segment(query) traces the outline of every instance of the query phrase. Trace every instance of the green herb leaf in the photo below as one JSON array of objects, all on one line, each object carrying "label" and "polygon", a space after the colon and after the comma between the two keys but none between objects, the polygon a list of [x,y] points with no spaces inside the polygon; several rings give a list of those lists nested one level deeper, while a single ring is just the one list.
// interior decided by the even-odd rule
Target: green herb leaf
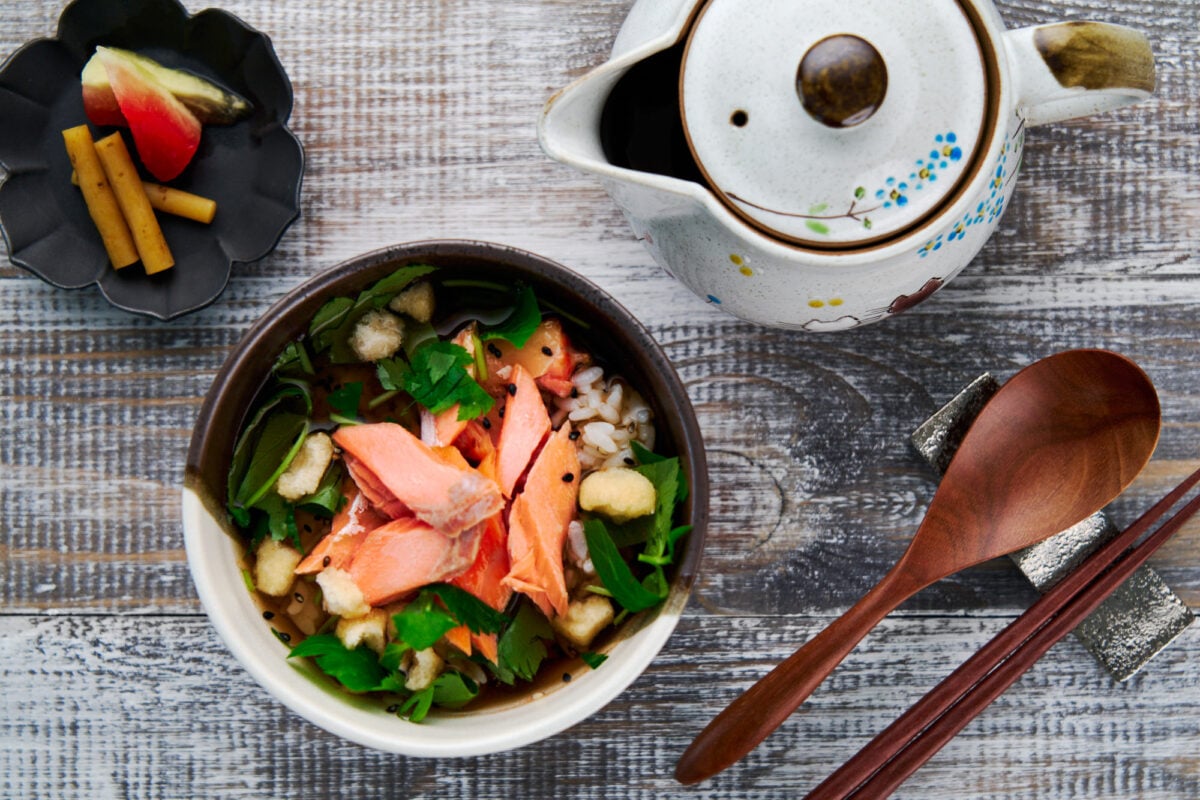
[{"label": "green herb leaf", "polygon": [[661,556],[665,551],[674,513],[679,485],[680,466],[677,458],[667,459],[637,466],[635,470],[647,478],[654,485],[656,493],[656,504],[653,529],[644,552],[653,557]]},{"label": "green herb leaf", "polygon": [[495,325],[482,325],[479,329],[479,339],[486,341],[499,338],[508,341],[518,348],[523,347],[541,321],[541,312],[535,294],[530,286],[522,286],[517,289],[515,306],[512,312],[501,322]]},{"label": "green herb leaf", "polygon": [[597,669],[608,657],[607,655],[593,652],[580,652],[580,657],[592,670]]},{"label": "green herb leaf", "polygon": [[398,358],[382,359],[376,362],[376,372],[382,387],[387,390],[391,391],[402,390],[405,377],[410,371],[409,365],[403,359]]},{"label": "green herb leaf", "polygon": [[[271,413],[286,404],[290,407],[298,399],[303,400],[307,411],[311,406],[311,401],[307,394],[303,384],[289,383],[282,386],[260,405],[244,428],[235,446],[230,470],[227,479],[227,503],[236,520],[244,526],[250,523],[241,521],[246,510],[239,501],[239,489],[245,481],[251,464],[257,455],[257,446],[262,438],[264,423]],[[240,501],[245,501],[249,497],[241,497]]]},{"label": "green herb leaf", "polygon": [[449,584],[432,584],[424,590],[438,597],[459,624],[466,625],[471,632],[479,634],[500,633],[508,619],[504,614],[495,610],[465,590]]},{"label": "green herb leaf", "polygon": [[528,603],[522,603],[514,619],[499,639],[498,652],[500,675],[506,670],[526,681],[532,680],[542,662],[548,654],[545,641],[553,639],[553,632],[547,620],[538,610]]},{"label": "green herb leaf", "polygon": [[317,489],[312,493],[298,500],[295,505],[325,516],[331,516],[337,513],[346,499],[341,490],[343,472],[339,462],[334,461],[326,471]]},{"label": "green herb leaf", "polygon": [[403,693],[407,692],[405,685],[406,678],[403,674],[397,671],[393,671],[384,678],[376,688],[376,690],[381,691],[397,693]]},{"label": "green herb leaf", "polygon": [[[302,550],[299,533],[295,518],[293,505],[274,492],[269,492],[255,504],[254,508],[265,515],[259,518],[265,520],[265,534],[276,541],[289,540],[297,550]],[[254,545],[260,540],[264,534],[263,528],[255,530]]]},{"label": "green herb leaf", "polygon": [[623,607],[631,612],[637,612],[656,605],[663,598],[659,594],[648,590],[635,578],[606,529],[604,523],[597,519],[590,519],[584,522],[584,531],[591,560],[602,583],[612,594],[613,598]]},{"label": "green herb leaf", "polygon": [[435,595],[428,591],[422,591],[418,597],[392,618],[400,640],[415,650],[423,650],[432,646],[447,632],[460,624],[451,614],[434,604]]},{"label": "green herb leaf", "polygon": [[328,349],[331,344],[330,334],[343,323],[354,304],[354,299],[347,297],[335,297],[325,303],[316,313],[310,323],[308,335],[318,353],[323,352]]},{"label": "green herb leaf", "polygon": [[473,363],[471,355],[463,348],[451,342],[428,342],[417,350],[413,355],[410,368],[402,377],[402,388],[432,413],[439,413],[456,404],[460,406],[459,419],[472,419],[489,412],[494,402],[490,396],[470,375],[465,368]]},{"label": "green herb leaf", "polygon": [[344,384],[340,389],[330,393],[327,397],[327,402],[336,412],[345,417],[352,418],[358,416],[358,409],[363,391],[363,384],[360,380]]},{"label": "green herb leaf", "polygon": [[293,342],[287,345],[274,364],[272,371],[276,373],[300,372],[311,376],[315,372],[306,348],[302,342]]},{"label": "green herb leaf", "polygon": [[447,671],[437,678],[433,684],[433,703],[439,706],[452,709],[460,708],[478,696],[480,690],[478,684],[469,678],[456,671]]},{"label": "green herb leaf", "polygon": [[262,499],[286,470],[299,451],[307,434],[308,420],[305,416],[288,412],[279,412],[272,415],[266,422],[256,444],[244,477],[232,500],[234,505],[246,508],[253,506]]},{"label": "green herb leaf", "polygon": [[411,265],[399,269],[361,292],[357,298],[339,297],[328,301],[315,315],[309,329],[309,336],[315,351],[319,353],[330,351],[330,358],[335,363],[352,363],[359,360],[348,343],[357,322],[369,311],[383,307],[415,279],[436,270],[432,265]]},{"label": "green herb leaf", "polygon": [[398,715],[407,717],[410,722],[419,723],[426,717],[433,703],[435,687],[431,685],[425,689],[410,696],[397,711]]},{"label": "green herb leaf", "polygon": [[292,649],[289,658],[302,657],[311,657],[320,669],[337,680],[352,692],[366,692],[375,690],[387,676],[387,672],[380,664],[376,654],[365,645],[350,650],[333,634],[317,634],[307,638]]},{"label": "green herb leaf", "polygon": [[404,654],[413,649],[405,643],[392,641],[387,643],[383,653],[379,659],[380,665],[390,672],[394,672],[400,669]]}]

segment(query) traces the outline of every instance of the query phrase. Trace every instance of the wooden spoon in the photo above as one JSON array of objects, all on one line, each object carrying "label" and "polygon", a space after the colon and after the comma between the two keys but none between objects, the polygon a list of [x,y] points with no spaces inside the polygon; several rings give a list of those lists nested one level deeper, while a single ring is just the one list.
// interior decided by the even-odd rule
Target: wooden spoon
[{"label": "wooden spoon", "polygon": [[982,410],[959,446],[907,551],[887,575],[848,611],[744,693],[708,724],[679,760],[674,777],[686,785],[708,778],[740,760],[788,717],[881,619],[919,590],[958,571],[1033,544],[1070,527],[1102,508],[1130,484],[1151,457],[1159,435],[1160,411],[1157,395],[1148,377],[1130,360],[1104,350],[1072,350],[1038,361],[1013,376]]}]

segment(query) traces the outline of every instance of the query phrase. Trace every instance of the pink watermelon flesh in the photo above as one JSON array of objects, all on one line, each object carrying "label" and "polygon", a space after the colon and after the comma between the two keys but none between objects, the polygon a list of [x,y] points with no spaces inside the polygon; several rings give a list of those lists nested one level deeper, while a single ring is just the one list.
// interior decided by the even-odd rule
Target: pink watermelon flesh
[{"label": "pink watermelon flesh", "polygon": [[183,104],[139,68],[98,47],[98,53],[108,75],[110,84],[120,111],[129,125],[139,157],[146,169],[159,181],[168,181],[178,176],[190,162],[198,146],[201,133],[201,123]]},{"label": "pink watermelon flesh", "polygon": [[98,126],[124,126],[128,124],[121,112],[110,86],[95,87],[84,84],[82,93],[85,113],[91,123]]}]

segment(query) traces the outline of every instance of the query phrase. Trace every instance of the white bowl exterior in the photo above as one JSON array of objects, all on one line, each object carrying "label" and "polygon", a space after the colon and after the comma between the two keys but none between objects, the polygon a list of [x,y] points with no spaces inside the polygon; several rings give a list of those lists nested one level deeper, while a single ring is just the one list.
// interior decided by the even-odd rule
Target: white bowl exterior
[{"label": "white bowl exterior", "polygon": [[655,619],[611,648],[608,659],[597,669],[575,675],[572,681],[525,701],[492,710],[456,712],[436,711],[418,725],[386,712],[378,699],[358,697],[340,690],[304,660],[289,661],[287,647],[274,636],[244,582],[239,567],[239,547],[195,492],[185,487],[182,500],[185,543],[189,565],[200,599],[217,631],[238,660],[263,687],[300,716],[338,736],[378,750],[411,756],[432,757],[472,756],[508,750],[549,737],[587,718],[617,696],[643,672],[671,635],[686,599],[669,598]]}]

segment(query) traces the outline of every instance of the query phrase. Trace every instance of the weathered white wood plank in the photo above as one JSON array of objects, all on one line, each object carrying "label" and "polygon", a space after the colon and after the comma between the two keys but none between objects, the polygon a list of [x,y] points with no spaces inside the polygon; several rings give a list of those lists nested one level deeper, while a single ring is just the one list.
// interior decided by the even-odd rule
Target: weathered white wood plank
[{"label": "weathered white wood plank", "polygon": [[[1032,360],[1068,347],[1103,345],[1142,363],[1161,390],[1166,423],[1156,462],[1112,513],[1127,522],[1200,459],[1200,387],[1197,383],[1200,194],[1199,5],[1191,0],[1007,0],[999,6],[1011,27],[1070,18],[1124,22],[1149,32],[1158,58],[1159,88],[1153,100],[1107,115],[1031,131],[1017,198],[995,237],[972,265],[934,300],[882,326],[825,338],[771,331],[734,321],[685,291],[654,265],[596,181],[543,157],[533,136],[536,115],[549,94],[602,61],[631,1],[328,0],[325,4],[224,0],[220,3],[270,35],[297,91],[292,124],[308,153],[301,218],[266,260],[236,269],[217,305],[166,325],[112,310],[95,291],[59,291],[4,263],[0,270],[0,601],[0,686],[0,795],[7,797],[264,796],[793,797],[811,786],[1033,598],[1008,562],[995,561],[924,592],[864,644],[804,718],[794,720],[736,773],[683,793],[666,778],[687,740],[717,708],[864,591],[902,550],[935,488],[932,475],[905,444],[914,425],[984,369],[1004,377]],[[713,526],[689,618],[647,676],[597,718],[553,740],[509,756],[438,764],[382,756],[338,741],[285,712],[250,682],[200,617],[183,556],[177,499],[183,456],[200,399],[228,350],[268,305],[304,279],[357,253],[392,243],[441,236],[498,240],[556,258],[607,288],[653,330],[688,385],[711,454]],[[897,795],[908,798],[1144,798],[1168,800],[1200,796],[1200,763],[1195,759],[1200,643],[1193,629],[1129,685],[1114,686],[1073,640],[1062,645]],[[1194,522],[1158,555],[1154,566],[1193,607],[1200,607],[1200,523]],[[33,37],[51,35],[64,0],[0,2],[0,56]]]},{"label": "weathered white wood plank", "polygon": [[[661,656],[633,686],[595,717],[556,737],[508,754],[438,762],[385,755],[346,743],[312,726],[272,700],[242,671],[202,618],[150,616],[49,618],[0,616],[0,656],[6,664],[5,690],[0,696],[0,792],[7,797],[265,797],[312,796],[592,798],[728,797],[793,798],[810,788],[998,630],[1006,620],[947,617],[891,618],[862,644],[810,703],[740,765],[695,790],[685,790],[670,779],[675,759],[716,710],[828,620],[802,617],[754,618],[687,616]],[[1143,674],[1124,685],[1111,681],[1073,639],[1064,641],[895,795],[913,800],[1069,798],[1179,800],[1200,794],[1200,766],[1191,747],[1200,724],[1200,702],[1189,667],[1200,657],[1200,635],[1193,629]]]}]

